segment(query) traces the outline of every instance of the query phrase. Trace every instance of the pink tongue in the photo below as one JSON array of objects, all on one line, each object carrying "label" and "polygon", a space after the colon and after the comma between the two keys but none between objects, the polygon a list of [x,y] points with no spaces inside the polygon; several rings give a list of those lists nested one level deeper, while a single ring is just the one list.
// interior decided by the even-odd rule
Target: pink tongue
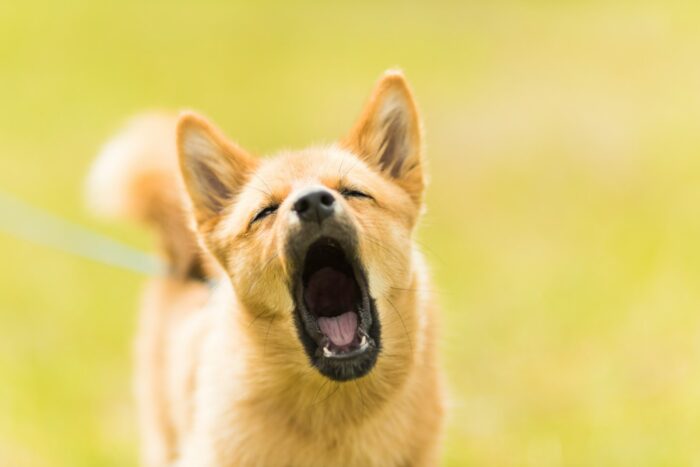
[{"label": "pink tongue", "polygon": [[356,334],[357,328],[357,313],[350,311],[335,317],[320,317],[317,321],[321,331],[329,338],[334,345],[339,346],[344,346],[350,344],[353,340]]}]

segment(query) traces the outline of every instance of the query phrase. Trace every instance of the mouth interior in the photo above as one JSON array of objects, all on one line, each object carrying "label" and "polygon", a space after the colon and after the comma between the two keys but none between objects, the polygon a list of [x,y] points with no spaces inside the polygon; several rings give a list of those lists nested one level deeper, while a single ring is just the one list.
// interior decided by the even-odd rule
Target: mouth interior
[{"label": "mouth interior", "polygon": [[326,350],[336,352],[345,352],[354,350],[360,343],[359,333],[361,322],[359,311],[362,305],[362,292],[352,267],[341,248],[330,241],[321,241],[311,246],[307,254],[303,273],[304,303],[308,312],[315,318],[320,332],[327,340]]}]

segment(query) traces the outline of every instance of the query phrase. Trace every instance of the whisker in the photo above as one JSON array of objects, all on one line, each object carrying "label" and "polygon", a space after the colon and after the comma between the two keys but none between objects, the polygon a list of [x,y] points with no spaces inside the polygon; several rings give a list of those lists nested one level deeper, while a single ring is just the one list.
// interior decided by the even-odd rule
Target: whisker
[{"label": "whisker", "polygon": [[366,410],[369,411],[370,409],[367,405],[364,399],[364,396],[361,388],[361,384],[358,383],[356,386],[357,389],[360,397],[360,401]]},{"label": "whisker", "polygon": [[258,273],[259,277],[256,281],[249,285],[248,289],[250,290],[254,290],[257,286],[259,281],[262,280],[262,276],[265,272],[267,268],[271,265],[273,261],[279,257],[280,256],[276,253],[275,253],[264,263],[261,269]]},{"label": "whisker", "polygon": [[253,185],[248,185],[248,187],[257,191],[265,195],[266,197],[271,198],[272,198],[272,194],[258,187],[252,186]]},{"label": "whisker", "polygon": [[377,239],[371,235],[366,233],[362,236],[374,245],[379,248],[387,254],[396,264],[400,265],[406,261],[399,257],[397,253],[391,250],[384,245]]},{"label": "whisker", "polygon": [[394,304],[393,303],[387,296],[386,299],[387,301],[395,311],[399,317],[401,321],[406,337],[407,341],[408,341],[411,352],[413,352],[413,348],[411,339],[408,333],[408,331],[404,320],[401,314]]},{"label": "whisker", "polygon": [[265,194],[271,198],[273,197],[272,192],[272,191],[269,186],[262,177],[258,174],[254,172],[253,171],[253,175],[259,180],[260,180],[267,189],[269,191],[265,192],[262,190]]},{"label": "whisker", "polygon": [[410,288],[394,287],[396,286],[389,286],[389,288],[396,290],[402,291],[413,292],[425,292],[440,295],[448,295],[447,292],[442,291],[433,289]]},{"label": "whisker", "polygon": [[267,329],[264,340],[263,352],[263,356],[267,356],[267,345],[268,339],[272,325],[276,318],[275,314],[270,321],[270,322]]},{"label": "whisker", "polygon": [[357,156],[355,163],[340,177],[341,181],[344,181],[348,174],[361,162],[362,162],[360,158],[358,157]]},{"label": "whisker", "polygon": [[330,381],[330,379],[326,379],[322,385],[320,386],[313,399],[311,404],[309,405],[313,406],[314,405],[317,398],[323,389]]},{"label": "whisker", "polygon": [[338,170],[338,176],[339,182],[342,186],[344,183],[344,178],[341,174],[342,172],[342,168],[345,161],[345,157],[343,157],[340,162]]},{"label": "whisker", "polygon": [[263,310],[254,317],[253,320],[251,320],[247,327],[249,330],[252,326],[256,321],[267,313],[267,310]]},{"label": "whisker", "polygon": [[327,396],[322,400],[318,402],[320,403],[318,404],[322,404],[327,401],[340,389],[341,385],[341,383],[335,383],[335,389]]}]

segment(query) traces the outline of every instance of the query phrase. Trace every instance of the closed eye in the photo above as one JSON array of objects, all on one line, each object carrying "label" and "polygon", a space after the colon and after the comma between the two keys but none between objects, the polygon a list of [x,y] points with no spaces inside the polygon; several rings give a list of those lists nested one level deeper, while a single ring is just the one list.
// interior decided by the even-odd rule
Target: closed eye
[{"label": "closed eye", "polygon": [[340,190],[341,195],[346,198],[365,198],[374,200],[374,198],[370,195],[366,193],[356,189],[348,188],[344,188]]},{"label": "closed eye", "polygon": [[251,222],[251,225],[256,222],[261,220],[267,217],[277,211],[279,205],[269,205],[257,212],[255,216],[253,218]]}]

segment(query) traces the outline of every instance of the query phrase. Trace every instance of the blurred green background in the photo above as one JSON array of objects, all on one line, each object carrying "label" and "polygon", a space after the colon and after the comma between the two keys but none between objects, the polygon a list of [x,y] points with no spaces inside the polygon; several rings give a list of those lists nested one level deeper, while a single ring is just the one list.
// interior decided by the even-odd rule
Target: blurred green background
[{"label": "blurred green background", "polygon": [[[50,3],[11,0],[0,3],[0,191],[147,251],[152,240],[138,227],[100,223],[84,211],[80,193],[85,173],[98,148],[130,115],[148,108],[196,108],[211,117],[233,138],[256,153],[332,140],[347,131],[381,71],[399,65],[408,75],[424,114],[432,176],[428,212],[419,235],[435,274],[444,313],[443,353],[453,395],[443,464],[451,466],[643,466],[700,465],[700,15],[700,6],[694,2],[642,1],[319,2],[102,2],[74,0]],[[137,441],[130,386],[131,342],[142,277],[0,234],[0,461],[1,466],[135,466]]]}]

